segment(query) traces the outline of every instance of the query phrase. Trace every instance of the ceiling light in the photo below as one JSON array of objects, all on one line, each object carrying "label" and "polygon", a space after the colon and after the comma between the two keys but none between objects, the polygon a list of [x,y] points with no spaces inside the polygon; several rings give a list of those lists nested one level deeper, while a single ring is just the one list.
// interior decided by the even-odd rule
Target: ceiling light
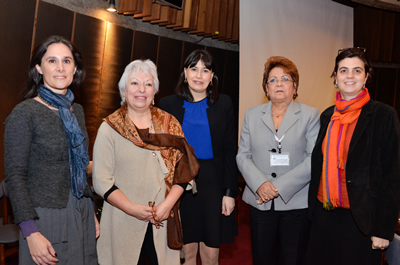
[{"label": "ceiling light", "polygon": [[108,5],[107,11],[112,12],[116,12],[117,10],[115,6],[115,0],[110,0],[109,3],[109,7]]}]

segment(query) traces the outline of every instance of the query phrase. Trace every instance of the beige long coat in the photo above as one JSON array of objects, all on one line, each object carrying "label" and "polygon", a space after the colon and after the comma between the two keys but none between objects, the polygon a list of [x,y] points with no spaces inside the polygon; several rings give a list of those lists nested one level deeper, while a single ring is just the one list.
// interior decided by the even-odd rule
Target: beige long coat
[{"label": "beige long coat", "polygon": [[[93,150],[93,183],[96,193],[102,196],[115,184],[133,204],[148,205],[148,201],[155,201],[156,205],[163,201],[165,197],[166,186],[164,177],[169,173],[159,151],[152,151],[138,147],[120,135],[107,124],[103,122],[99,129]],[[106,202],[105,201],[100,224],[100,237],[97,244],[97,250],[100,265],[112,265],[137,264],[148,223],[138,220]],[[154,243],[160,265],[175,265],[180,264],[179,251],[169,249],[167,245],[166,220],[163,227],[157,229],[153,226]]]}]

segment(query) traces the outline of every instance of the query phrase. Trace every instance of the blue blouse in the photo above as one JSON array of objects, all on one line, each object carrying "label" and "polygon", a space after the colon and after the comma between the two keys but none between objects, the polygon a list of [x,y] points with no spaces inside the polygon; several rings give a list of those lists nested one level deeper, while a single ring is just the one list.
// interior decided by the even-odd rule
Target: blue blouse
[{"label": "blue blouse", "polygon": [[207,104],[207,98],[197,102],[189,102],[185,100],[183,106],[185,110],[182,126],[183,131],[188,142],[194,149],[196,155],[198,159],[210,159],[214,158],[213,153],[212,146],[211,137],[207,114],[206,110],[209,106]]}]

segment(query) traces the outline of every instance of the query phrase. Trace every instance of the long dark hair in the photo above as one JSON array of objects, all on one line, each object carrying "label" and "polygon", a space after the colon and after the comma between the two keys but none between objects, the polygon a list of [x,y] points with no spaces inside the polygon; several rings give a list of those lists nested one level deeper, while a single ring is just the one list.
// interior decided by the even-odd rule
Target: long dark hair
[{"label": "long dark hair", "polygon": [[217,68],[214,60],[212,56],[208,51],[204,50],[195,50],[186,58],[176,89],[178,96],[189,102],[193,102],[193,97],[188,86],[188,83],[185,83],[185,77],[184,68],[188,69],[193,67],[201,60],[204,64],[207,69],[213,72],[213,76],[212,81],[208,86],[206,91],[208,100],[212,105],[218,98],[218,85]]},{"label": "long dark hair", "polygon": [[28,79],[26,83],[25,87],[22,93],[23,100],[37,96],[38,89],[43,82],[43,78],[41,74],[36,70],[36,65],[41,65],[42,58],[47,51],[48,47],[52,44],[57,43],[61,43],[68,47],[72,53],[75,65],[77,69],[74,75],[73,80],[69,88],[73,88],[78,87],[80,83],[84,80],[85,76],[85,72],[83,68],[82,56],[78,49],[68,40],[60,36],[51,36],[47,38],[34,49],[32,58],[31,59],[28,71]]}]

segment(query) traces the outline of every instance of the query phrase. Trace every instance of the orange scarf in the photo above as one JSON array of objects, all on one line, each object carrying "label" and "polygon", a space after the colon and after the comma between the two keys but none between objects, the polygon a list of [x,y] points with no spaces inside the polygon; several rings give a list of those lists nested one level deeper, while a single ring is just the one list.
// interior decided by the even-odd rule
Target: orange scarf
[{"label": "orange scarf", "polygon": [[355,121],[359,116],[364,105],[370,101],[370,96],[366,87],[356,98],[347,101],[342,99],[339,92],[337,92],[335,100],[335,110],[332,116],[326,132],[322,146],[323,162],[322,174],[321,179],[323,187],[323,207],[328,210],[333,210],[334,208],[342,206],[342,196],[340,186],[340,182],[343,172],[346,168],[343,155],[344,151],[345,136],[349,124]]}]

